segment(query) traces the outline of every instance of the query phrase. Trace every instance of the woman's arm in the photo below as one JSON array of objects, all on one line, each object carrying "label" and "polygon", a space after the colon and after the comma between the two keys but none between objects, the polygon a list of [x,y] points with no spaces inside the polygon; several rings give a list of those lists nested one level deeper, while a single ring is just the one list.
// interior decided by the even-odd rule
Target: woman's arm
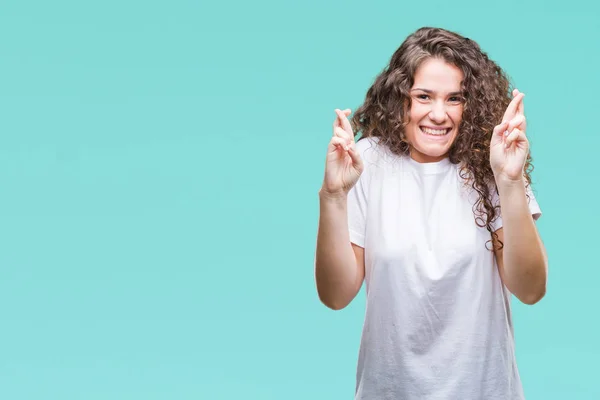
[{"label": "woman's arm", "polygon": [[506,287],[522,302],[526,304],[534,304],[543,298],[546,292],[548,269],[548,264],[546,251],[536,227],[528,205],[524,180],[497,180],[503,225],[497,232],[498,238],[503,244],[503,248],[495,251],[500,275]]},{"label": "woman's arm", "polygon": [[338,196],[329,196],[320,191],[320,212],[316,252],[315,275],[318,294],[323,304],[332,309],[339,310],[347,306],[355,297],[360,289],[365,275],[364,262],[364,249],[351,243],[349,237],[347,199],[346,195]]}]

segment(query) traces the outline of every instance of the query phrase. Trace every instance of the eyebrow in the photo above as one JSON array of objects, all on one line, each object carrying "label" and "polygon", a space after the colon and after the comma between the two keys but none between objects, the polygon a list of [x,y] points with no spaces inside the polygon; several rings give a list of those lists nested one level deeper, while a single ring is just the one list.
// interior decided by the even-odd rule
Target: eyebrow
[{"label": "eyebrow", "polygon": [[[427,89],[419,88],[415,88],[410,91],[422,91],[429,94],[434,94],[437,92]],[[463,92],[457,91],[459,92],[452,92],[447,95],[463,95]]]}]

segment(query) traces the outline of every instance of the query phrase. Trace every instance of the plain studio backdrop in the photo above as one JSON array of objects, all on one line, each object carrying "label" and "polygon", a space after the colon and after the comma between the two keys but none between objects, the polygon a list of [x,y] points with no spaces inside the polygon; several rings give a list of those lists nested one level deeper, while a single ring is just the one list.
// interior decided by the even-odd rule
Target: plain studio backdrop
[{"label": "plain studio backdrop", "polygon": [[353,396],[356,362],[364,308],[364,290],[347,309],[335,313],[320,304],[314,287],[313,266],[320,187],[335,108],[356,108],[377,75],[406,36],[423,25],[452,29],[473,39],[508,72],[515,86],[526,93],[525,108],[533,154],[535,192],[545,215],[538,223],[550,257],[548,296],[532,308],[513,301],[518,361],[528,400],[600,399],[596,365],[600,355],[598,311],[598,180],[596,170],[600,140],[598,120],[600,14],[591,2],[458,2],[272,1],[205,3],[191,0],[86,2],[60,1],[2,1],[0,12],[0,399],[145,399],[349,399]]}]

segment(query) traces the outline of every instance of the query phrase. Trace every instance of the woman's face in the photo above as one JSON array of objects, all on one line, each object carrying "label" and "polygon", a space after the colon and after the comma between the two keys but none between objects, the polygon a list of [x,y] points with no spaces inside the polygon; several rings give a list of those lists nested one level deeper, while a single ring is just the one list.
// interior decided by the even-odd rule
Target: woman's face
[{"label": "woman's face", "polygon": [[464,106],[461,85],[463,74],[460,69],[438,58],[429,58],[422,63],[415,73],[413,86],[410,92],[412,103],[410,110],[410,121],[405,130],[406,137],[411,147],[411,156],[415,161],[424,163],[439,161],[446,157],[452,144],[457,137]]}]

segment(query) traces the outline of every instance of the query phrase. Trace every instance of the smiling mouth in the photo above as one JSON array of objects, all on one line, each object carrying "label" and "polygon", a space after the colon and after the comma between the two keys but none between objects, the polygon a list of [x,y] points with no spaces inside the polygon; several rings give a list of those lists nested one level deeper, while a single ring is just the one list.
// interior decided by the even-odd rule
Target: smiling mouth
[{"label": "smiling mouth", "polygon": [[438,129],[440,128],[435,129],[426,127],[420,126],[421,131],[427,135],[439,137],[447,135],[451,130],[451,128],[446,128]]}]

